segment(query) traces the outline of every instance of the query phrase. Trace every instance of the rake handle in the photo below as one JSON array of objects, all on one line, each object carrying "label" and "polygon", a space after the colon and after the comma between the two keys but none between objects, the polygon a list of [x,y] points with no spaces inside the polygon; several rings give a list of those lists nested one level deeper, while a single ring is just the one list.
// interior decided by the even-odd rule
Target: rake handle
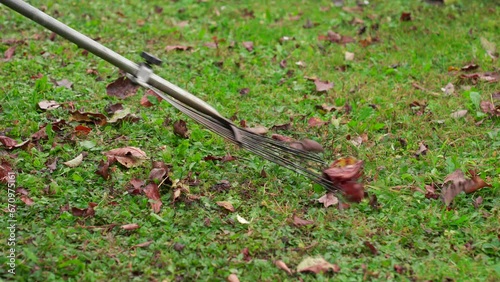
[{"label": "rake handle", "polygon": [[[68,40],[76,44],[78,47],[83,48],[126,72],[137,77],[139,70],[139,65],[129,60],[92,39],[73,29],[25,2],[20,0],[0,0],[0,3],[41,25]],[[160,90],[187,105],[201,112],[218,119],[226,121],[216,110],[204,101],[183,89],[152,73],[146,83]]]}]

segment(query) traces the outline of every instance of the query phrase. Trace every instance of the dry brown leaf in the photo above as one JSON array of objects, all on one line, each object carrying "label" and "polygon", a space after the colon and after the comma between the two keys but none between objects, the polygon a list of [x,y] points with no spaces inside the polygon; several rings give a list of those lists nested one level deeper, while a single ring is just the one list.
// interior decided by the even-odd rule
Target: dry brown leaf
[{"label": "dry brown leaf", "polygon": [[10,47],[4,52],[4,62],[10,61],[14,55],[15,53],[16,46],[15,45]]},{"label": "dry brown leaf", "polygon": [[140,243],[133,246],[131,247],[134,248],[146,247],[150,245],[155,241],[145,241],[147,242]]},{"label": "dry brown leaf", "polygon": [[318,202],[323,204],[325,208],[328,208],[329,206],[336,205],[340,202],[339,201],[337,197],[335,197],[334,193],[330,192],[328,192],[320,198],[319,197]]},{"label": "dry brown leaf", "polygon": [[328,123],[324,121],[319,118],[315,117],[311,117],[308,121],[308,125],[312,127],[320,127]]},{"label": "dry brown leaf", "polygon": [[175,124],[173,124],[174,134],[175,134],[183,138],[188,138],[189,136],[187,125],[185,121],[183,120],[179,120],[173,123]]},{"label": "dry brown leaf", "polygon": [[106,86],[106,91],[108,95],[117,97],[123,99],[130,96],[135,95],[139,87],[139,86],[132,83],[128,78],[124,77],[120,77],[111,83]]},{"label": "dry brown leaf", "polygon": [[84,112],[74,111],[75,112],[71,112],[71,117],[70,115],[69,121],[85,122],[92,123],[102,126],[106,124],[107,122],[107,118],[103,114],[97,113]]},{"label": "dry brown leaf", "polygon": [[339,272],[340,271],[340,267],[338,265],[329,263],[321,257],[306,257],[297,267],[297,272],[305,272],[322,273],[330,271],[330,270],[334,272]]},{"label": "dry brown leaf", "polygon": [[64,162],[63,164],[69,167],[73,168],[78,166],[82,163],[83,159],[83,154],[79,154],[78,156],[71,160]]},{"label": "dry brown leaf", "polygon": [[261,135],[265,135],[268,131],[268,129],[266,127],[262,126],[258,126],[250,128],[246,128],[244,129],[255,134]]},{"label": "dry brown leaf", "polygon": [[217,204],[217,205],[222,207],[231,212],[235,212],[235,209],[231,203],[227,201],[219,201],[215,203]]},{"label": "dry brown leaf", "polygon": [[278,141],[289,143],[294,141],[294,139],[290,137],[278,134],[272,134],[271,138]]},{"label": "dry brown leaf", "polygon": [[461,118],[467,115],[468,111],[466,110],[461,110],[454,112],[449,116],[456,119]]},{"label": "dry brown leaf", "polygon": [[170,46],[166,46],[165,50],[168,52],[173,51],[188,51],[192,49],[192,47],[190,46],[173,45],[172,45]]},{"label": "dry brown leaf", "polygon": [[43,100],[38,103],[38,107],[42,110],[51,110],[59,108],[61,105],[57,102],[52,100],[48,101],[47,100]]},{"label": "dry brown leaf", "polygon": [[97,205],[96,203],[92,202],[91,201],[88,205],[88,207],[84,209],[81,209],[74,207],[71,209],[71,213],[75,216],[84,217],[91,217],[95,215],[95,212],[94,207],[98,206]]},{"label": "dry brown leaf", "polygon": [[227,278],[227,282],[240,282],[240,281],[236,274],[232,273],[234,274],[230,274]]},{"label": "dry brown leaf", "polygon": [[130,224],[126,224],[121,226],[122,229],[127,230],[134,230],[140,228],[140,226],[138,224],[134,223]]},{"label": "dry brown leaf", "polygon": [[254,45],[253,47],[253,42],[249,41],[245,41],[247,42],[242,42],[242,44],[246,50],[247,49],[249,52],[253,51]]},{"label": "dry brown leaf", "polygon": [[299,143],[301,143],[303,150],[311,152],[319,153],[324,151],[322,145],[315,141],[310,139],[304,139],[299,141]]},{"label": "dry brown leaf", "polygon": [[278,260],[274,262],[277,267],[283,270],[289,274],[290,276],[292,273],[292,272],[285,263],[281,260]]},{"label": "dry brown leaf", "polygon": [[333,82],[323,81],[317,79],[313,81],[316,87],[316,91],[319,92],[326,92],[334,87],[334,83]]},{"label": "dry brown leaf", "polygon": [[144,161],[148,159],[146,153],[140,149],[135,147],[122,147],[124,148],[119,148],[108,151],[102,153],[109,158],[114,158],[120,163],[126,167],[129,168],[141,165]]},{"label": "dry brown leaf", "polygon": [[160,197],[158,185],[154,183],[151,183],[144,187],[143,191],[150,201],[151,206],[153,210],[155,213],[159,213],[162,205],[162,202]]},{"label": "dry brown leaf", "polygon": [[28,206],[30,206],[34,204],[34,201],[26,195],[21,195],[20,197],[21,201],[22,201]]},{"label": "dry brown leaf", "polygon": [[294,214],[293,217],[293,224],[298,227],[308,225],[314,224],[314,221],[306,220],[303,219],[299,217]]},{"label": "dry brown leaf", "polygon": [[441,198],[447,207],[459,193],[463,192],[467,193],[471,193],[476,191],[484,187],[491,187],[491,185],[487,183],[483,180],[473,171],[469,171],[473,179],[467,179],[462,171],[459,169],[449,175],[445,178],[441,194]]},{"label": "dry brown leaf", "polygon": [[493,116],[500,116],[500,106],[495,106],[492,102],[488,101],[481,101],[480,103],[480,107],[483,112],[489,114]]},{"label": "dry brown leaf", "polygon": [[11,149],[15,147],[17,145],[17,141],[9,137],[5,136],[0,136],[0,143],[4,145],[7,149]]}]

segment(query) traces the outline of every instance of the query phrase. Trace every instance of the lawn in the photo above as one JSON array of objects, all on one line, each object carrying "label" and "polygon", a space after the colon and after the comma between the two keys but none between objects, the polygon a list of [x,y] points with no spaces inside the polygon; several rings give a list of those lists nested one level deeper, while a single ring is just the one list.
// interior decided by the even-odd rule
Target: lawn
[{"label": "lawn", "polygon": [[[278,134],[298,139],[310,138],[324,145],[323,157],[329,162],[351,156],[364,162],[363,182],[368,196],[360,203],[347,203],[339,194],[340,204],[326,207],[317,200],[325,194],[324,189],[304,177],[237,148],[142,89],[128,88],[133,95],[123,98],[108,94],[122,74],[117,68],[1,5],[0,82],[0,169],[2,205],[0,220],[6,228],[15,219],[15,229],[1,228],[2,246],[0,278],[26,281],[237,281],[346,281],[500,281],[500,161],[500,72],[498,54],[500,47],[500,6],[498,1],[416,1],[343,1],[154,1],[95,1],[29,1],[36,7],[133,61],[141,62],[140,51],[148,51],[163,60],[163,66],[154,68],[157,74],[196,95],[241,126],[267,128],[267,135]],[[447,176],[458,170],[489,185],[471,193],[460,193],[445,203],[440,198]],[[110,162],[104,152],[125,147],[138,147],[147,157],[133,159],[135,167]],[[329,262],[315,271],[298,272],[298,266],[312,256]],[[116,103],[129,112],[130,116],[116,120]],[[163,206],[149,198],[156,186]],[[188,133],[176,128],[185,120]],[[58,107],[47,108],[45,101],[54,101]]]}]

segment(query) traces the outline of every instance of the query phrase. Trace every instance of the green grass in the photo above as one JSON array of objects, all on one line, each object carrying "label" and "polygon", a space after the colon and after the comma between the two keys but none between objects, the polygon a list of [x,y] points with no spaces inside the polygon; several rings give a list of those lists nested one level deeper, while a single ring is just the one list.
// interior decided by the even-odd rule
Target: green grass
[{"label": "green grass", "polygon": [[[499,164],[500,132],[499,119],[483,115],[470,93],[490,101],[500,84],[481,82],[474,85],[459,78],[460,73],[448,72],[448,67],[461,67],[473,61],[480,66],[478,72],[499,70],[499,60],[493,61],[481,45],[481,36],[500,47],[500,8],[495,1],[460,1],[439,7],[420,1],[373,1],[360,12],[348,12],[332,5],[332,1],[237,1],[104,1],[32,2],[63,22],[134,61],[140,61],[139,51],[149,51],[164,60],[164,66],[155,70],[160,76],[206,100],[225,116],[247,121],[248,126],[262,125],[269,127],[293,121],[292,130],[280,133],[300,138],[311,137],[326,146],[328,160],[350,155],[365,161],[365,183],[369,193],[377,196],[381,209],[375,211],[366,200],[340,212],[335,207],[324,208],[316,201],[324,191],[303,177],[237,149],[182,115],[164,101],[149,109],[139,105],[143,90],[123,101],[106,95],[106,86],[120,75],[116,68],[92,55],[82,56],[82,50],[60,37],[49,40],[50,32],[1,5],[0,10],[2,39],[19,39],[13,59],[0,65],[0,132],[19,141],[27,140],[41,125],[70,117],[68,108],[47,112],[37,109],[38,101],[72,102],[76,109],[104,114],[106,105],[121,102],[142,119],[138,122],[93,127],[89,136],[73,136],[71,127],[53,134],[27,149],[0,150],[1,158],[11,163],[17,175],[17,186],[27,189],[35,204],[27,207],[17,194],[17,280],[44,281],[165,281],[224,280],[233,272],[243,281],[308,281],[413,280],[498,281],[500,274],[499,210],[500,168]],[[202,183],[189,189],[200,200],[171,202],[173,190],[166,183],[160,189],[163,206],[158,215],[153,215],[147,197],[128,195],[126,187],[131,178],[147,180],[152,163],[130,169],[114,164],[111,181],[94,174],[104,151],[125,146],[141,147],[152,160],[172,164],[171,179],[185,179],[189,172]],[[440,183],[455,169],[474,169],[493,187],[458,196],[448,210],[440,200],[427,199],[422,192],[426,184]],[[281,259],[293,270],[305,257],[318,255],[341,267],[340,273],[288,275],[273,264]],[[358,41],[372,36],[380,41],[366,47],[356,42],[342,45],[317,40],[329,30],[352,37]],[[166,116],[172,121],[186,119],[192,136],[185,140],[173,134],[172,125],[163,126]],[[83,219],[59,208],[63,206],[86,208],[90,202],[96,203],[95,216]],[[334,88],[323,94],[315,92],[314,84],[304,76],[335,82]],[[349,103],[352,112],[322,112],[315,107],[324,103],[339,106]],[[223,156],[227,153],[238,157],[237,161],[221,163],[202,160],[207,155]],[[81,165],[73,169],[61,164],[83,152],[88,154]],[[164,52],[167,45],[193,45],[192,52]],[[290,222],[293,215],[316,222],[311,226],[296,227]],[[317,117],[332,123],[319,128],[308,128],[308,118]],[[428,104],[423,115],[414,114],[410,105],[414,100]],[[356,148],[348,138],[367,133],[368,141]],[[364,35],[356,35],[360,26],[350,23],[355,17],[363,20],[368,29]],[[73,81],[73,89],[57,87],[50,81],[65,79]],[[219,51],[203,46],[215,36],[222,40]],[[452,81],[457,93],[447,97],[439,90]],[[230,201],[237,211],[229,214],[215,202]],[[228,192],[212,188],[223,179],[232,183]],[[426,155],[414,157],[421,141],[430,148]],[[129,232],[119,228],[120,224],[137,223],[141,228]],[[449,114],[461,109],[470,111],[464,118],[452,119]],[[7,257],[1,255],[2,277],[7,278]],[[46,162],[59,158],[56,171],[46,169]],[[248,52],[242,45],[243,40],[254,42],[254,52]],[[401,12],[411,12],[412,21],[400,22]],[[252,221],[248,226],[238,223],[236,214]],[[345,50],[355,54],[355,61],[344,61]],[[364,242],[372,242],[379,254],[373,255]],[[254,18],[242,17],[244,7],[254,12]],[[302,28],[307,19],[319,25],[309,29]],[[251,259],[247,263],[241,251],[248,247]],[[477,209],[472,204],[479,195],[484,201]],[[2,40],[0,54],[12,46]],[[2,208],[1,219],[6,224],[8,213]],[[155,4],[164,8],[162,14],[154,13]],[[95,68],[101,79],[85,72]],[[133,247],[146,241],[153,241],[148,247]],[[431,91],[421,91],[412,86],[413,82]],[[287,69],[280,68],[279,61],[287,59]],[[240,96],[241,88],[250,88],[248,95]],[[1,228],[2,238],[8,238],[8,229]],[[173,249],[176,243],[185,246],[180,252]],[[174,25],[188,19],[186,28]],[[295,38],[280,44],[282,36]],[[98,227],[117,224],[112,230]],[[353,7],[355,1],[346,1],[345,6]],[[1,198],[7,199],[6,189],[2,189]],[[347,64],[345,73],[336,69]],[[302,68],[294,64],[299,61],[306,63]],[[299,21],[288,19],[301,14]],[[4,239],[1,250],[8,250]],[[235,48],[227,48],[235,40]],[[264,169],[268,178],[260,176]]]}]

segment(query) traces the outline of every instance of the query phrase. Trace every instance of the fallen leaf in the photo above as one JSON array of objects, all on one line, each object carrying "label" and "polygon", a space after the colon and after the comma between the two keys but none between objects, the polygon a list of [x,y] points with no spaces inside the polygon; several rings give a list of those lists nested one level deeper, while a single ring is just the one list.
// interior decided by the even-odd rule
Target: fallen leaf
[{"label": "fallen leaf", "polygon": [[135,147],[122,147],[124,148],[119,148],[108,151],[102,153],[109,158],[112,157],[116,159],[120,163],[126,167],[129,168],[141,165],[144,160],[148,159],[146,153],[140,149]]},{"label": "fallen leaf", "polygon": [[7,62],[11,60],[15,53],[16,46],[12,46],[8,48],[4,53],[4,62]]},{"label": "fallen leaf", "polygon": [[306,220],[302,219],[294,214],[293,217],[293,224],[298,227],[303,226],[314,224],[314,221]]},{"label": "fallen leaf", "polygon": [[252,133],[260,135],[265,135],[268,131],[268,129],[266,127],[262,126],[258,126],[250,128],[246,128],[244,129]]},{"label": "fallen leaf", "polygon": [[73,83],[70,81],[66,79],[61,79],[63,80],[55,81],[54,85],[64,87],[68,89],[72,89],[72,87]]},{"label": "fallen leaf", "polygon": [[241,223],[242,224],[249,224],[251,223],[244,218],[237,214],[236,217],[237,221]]},{"label": "fallen leaf", "polygon": [[364,197],[364,189],[362,184],[357,181],[361,177],[363,170],[363,161],[352,158],[341,158],[332,163],[328,169],[323,170],[323,176],[329,180],[332,181],[335,186],[341,190],[346,198],[350,201],[356,202],[360,202]]},{"label": "fallen leaf", "polygon": [[224,208],[229,211],[231,212],[235,212],[235,209],[231,203],[227,201],[220,201],[216,202],[217,205]]},{"label": "fallen leaf", "polygon": [[77,125],[75,128],[75,132],[78,134],[83,135],[88,135],[92,129],[88,127],[81,125]]},{"label": "fallen leaf", "polygon": [[328,192],[320,198],[319,197],[318,202],[323,204],[325,208],[328,208],[329,206],[336,205],[340,202],[339,201],[337,197],[335,197],[334,193],[330,192]]},{"label": "fallen leaf", "polygon": [[309,20],[311,19],[307,19],[305,25],[304,23],[303,28],[308,29],[315,27],[319,25],[319,23],[313,22]]},{"label": "fallen leaf", "polygon": [[130,109],[128,108],[123,108],[123,109],[115,111],[113,115],[107,122],[110,123],[117,123],[126,121],[131,122],[137,122],[139,119],[139,117],[135,116],[136,115],[130,113]]},{"label": "fallen leaf", "polygon": [[48,136],[46,132],[46,126],[41,127],[38,131],[31,135],[31,137],[32,141],[38,141],[36,140],[46,139]]},{"label": "fallen leaf", "polygon": [[12,179],[15,178],[15,175],[11,173],[13,173],[12,167],[9,162],[3,159],[0,159],[0,182],[5,183],[7,183],[14,180]]},{"label": "fallen leaf", "polygon": [[415,156],[418,157],[421,155],[426,155],[428,151],[428,147],[426,146],[424,142],[419,142],[419,149],[415,152]]},{"label": "fallen leaf", "polygon": [[459,193],[463,192],[467,193],[471,193],[476,191],[484,187],[491,187],[491,185],[487,183],[478,176],[475,172],[471,171],[472,179],[467,179],[462,171],[458,169],[446,177],[443,183],[443,186],[441,194],[441,198],[447,207]]},{"label": "fallen leaf", "polygon": [[149,183],[143,190],[143,191],[147,197],[147,198],[151,200],[150,203],[152,208],[155,213],[159,213],[162,205],[162,202],[160,197],[158,185],[154,183]]},{"label": "fallen leaf", "polygon": [[9,137],[5,136],[0,136],[0,143],[2,143],[7,149],[11,149],[15,147],[17,145],[17,141]]},{"label": "fallen leaf", "polygon": [[496,44],[487,40],[486,38],[482,37],[480,38],[481,44],[486,51],[489,56],[494,60],[498,59],[499,55],[499,54],[497,51]]},{"label": "fallen leaf", "polygon": [[365,241],[364,244],[370,251],[373,255],[378,255],[378,251],[374,245],[370,242],[369,241]]},{"label": "fallen leaf", "polygon": [[500,106],[495,106],[492,102],[488,101],[481,101],[480,103],[480,107],[483,112],[491,115],[494,116],[500,117]]},{"label": "fallen leaf", "polygon": [[151,171],[150,170],[149,179],[152,181],[161,181],[167,176],[168,178],[168,174],[170,170],[170,166],[161,161],[157,161],[153,162],[153,167]]},{"label": "fallen leaf", "polygon": [[239,94],[242,95],[247,95],[250,91],[250,89],[248,88],[243,88],[239,90]]},{"label": "fallen leaf", "polygon": [[138,224],[134,223],[130,224],[126,224],[121,226],[122,229],[127,230],[134,230],[140,228],[140,226]]},{"label": "fallen leaf", "polygon": [[425,102],[414,101],[409,104],[411,105],[409,105],[414,114],[415,114],[418,116],[420,116],[424,114],[427,106],[426,102]]},{"label": "fallen leaf", "polygon": [[112,115],[116,112],[124,109],[122,104],[121,103],[118,103],[114,104],[108,104],[105,108],[105,110],[108,115]]},{"label": "fallen leaf", "polygon": [[456,119],[461,118],[467,115],[468,111],[466,110],[461,110],[454,112],[449,116]]},{"label": "fallen leaf", "polygon": [[122,77],[117,78],[114,82],[111,83],[106,86],[106,91],[108,95],[117,97],[121,99],[125,99],[125,98],[130,96],[135,95],[139,87],[138,85],[134,85],[128,78],[122,76]]},{"label": "fallen leaf", "polygon": [[473,202],[473,204],[476,209],[480,207],[479,206],[483,203],[483,198],[480,196],[476,198]]},{"label": "fallen leaf", "polygon": [[79,166],[82,163],[83,159],[83,154],[79,154],[78,156],[73,159],[63,163],[65,165],[72,168]]},{"label": "fallen leaf", "polygon": [[289,143],[295,141],[293,138],[286,136],[278,134],[272,134],[271,138],[278,141]]},{"label": "fallen leaf", "polygon": [[291,123],[284,123],[286,124],[273,125],[271,128],[271,130],[276,130],[274,131],[283,130],[291,130],[292,126]]},{"label": "fallen leaf", "polygon": [[253,42],[249,41],[244,41],[246,42],[242,42],[242,44],[246,50],[247,49],[249,52],[253,51],[254,47]]},{"label": "fallen leaf", "polygon": [[227,282],[240,282],[240,281],[236,274],[230,274],[227,278]]},{"label": "fallen leaf", "polygon": [[319,118],[315,117],[311,117],[308,121],[308,125],[311,127],[320,127],[328,123],[324,121]]},{"label": "fallen leaf", "polygon": [[353,61],[355,56],[355,54],[350,52],[347,52],[346,50],[345,55],[345,60],[348,61]]},{"label": "fallen leaf", "polygon": [[281,260],[278,260],[273,263],[279,268],[283,270],[289,274],[290,276],[292,273],[292,272],[285,263]]},{"label": "fallen leaf", "polygon": [[48,159],[45,164],[48,169],[51,173],[56,170],[57,166],[57,164],[58,158],[56,157],[57,158],[52,159],[54,160]]},{"label": "fallen leaf", "polygon": [[468,64],[462,67],[461,68],[462,71],[471,71],[476,69],[479,68],[479,65],[478,65],[474,63],[470,63],[472,64]]},{"label": "fallen leaf", "polygon": [[460,78],[464,80],[470,80],[475,84],[479,80],[492,83],[500,81],[500,72],[485,72],[483,73],[460,74]]},{"label": "fallen leaf", "polygon": [[22,201],[28,206],[32,206],[34,203],[34,201],[26,195],[21,195],[20,197],[21,201]]},{"label": "fallen leaf", "polygon": [[188,138],[189,136],[187,125],[185,121],[183,120],[179,120],[173,123],[175,124],[173,124],[174,134],[175,134],[183,138]]},{"label": "fallen leaf", "polygon": [[433,185],[425,185],[426,194],[426,198],[431,199],[435,199],[439,198],[439,195],[437,194],[435,189]]},{"label": "fallen leaf", "polygon": [[144,181],[136,178],[132,178],[126,186],[126,188],[127,192],[131,195],[138,195],[142,194],[145,183]]},{"label": "fallen leaf", "polygon": [[137,244],[131,247],[134,248],[138,248],[147,247],[153,243],[154,242],[152,239],[151,241],[147,241],[142,243]]},{"label": "fallen leaf", "polygon": [[451,82],[449,83],[443,88],[440,89],[446,94],[444,95],[450,95],[454,94],[455,90],[454,86]]},{"label": "fallen leaf", "polygon": [[287,66],[287,61],[285,60],[281,60],[279,64],[280,68],[285,69]]},{"label": "fallen leaf", "polygon": [[113,157],[108,157],[106,161],[102,160],[100,162],[97,170],[95,173],[102,176],[105,180],[109,180],[111,177],[111,175],[109,173],[109,166],[115,162],[117,160]]},{"label": "fallen leaf", "polygon": [[165,50],[168,52],[173,51],[188,51],[192,49],[192,46],[185,46],[177,45],[174,45],[170,46],[166,46]]},{"label": "fallen leaf", "polygon": [[315,141],[310,139],[303,139],[299,141],[298,141],[302,146],[303,150],[311,152],[319,153],[324,151],[322,145]]},{"label": "fallen leaf", "polygon": [[180,243],[176,242],[175,244],[174,242],[173,248],[175,251],[180,252],[185,248],[185,245],[184,245]]},{"label": "fallen leaf", "polygon": [[142,97],[140,101],[140,104],[145,107],[152,107],[153,105],[150,100],[152,98],[156,98],[159,103],[162,99],[160,96],[156,95],[157,94],[153,92],[148,89],[148,91]]},{"label": "fallen leaf", "polygon": [[334,83],[333,82],[323,81],[317,79],[313,81],[316,87],[316,91],[319,92],[326,92],[334,87]]},{"label": "fallen leaf", "polygon": [[74,111],[75,112],[70,112],[71,116],[70,115],[69,121],[70,121],[84,122],[93,123],[97,125],[104,126],[107,122],[107,118],[103,114],[97,113],[84,112]]},{"label": "fallen leaf", "polygon": [[338,272],[340,271],[340,267],[338,265],[329,263],[321,257],[306,257],[305,259],[301,261],[297,267],[297,272],[312,272],[317,274],[320,273],[324,273],[329,271]]},{"label": "fallen leaf", "polygon": [[38,103],[38,107],[42,110],[51,110],[56,109],[60,107],[60,104],[57,102],[52,100],[48,101],[47,100],[43,100]]},{"label": "fallen leaf", "polygon": [[71,212],[74,216],[83,217],[91,217],[95,215],[95,212],[94,207],[98,206],[97,205],[96,203],[90,202],[88,205],[88,207],[84,209],[80,209],[75,207],[71,208]]},{"label": "fallen leaf", "polygon": [[410,21],[412,20],[411,13],[407,12],[402,12],[400,18],[401,21]]}]

